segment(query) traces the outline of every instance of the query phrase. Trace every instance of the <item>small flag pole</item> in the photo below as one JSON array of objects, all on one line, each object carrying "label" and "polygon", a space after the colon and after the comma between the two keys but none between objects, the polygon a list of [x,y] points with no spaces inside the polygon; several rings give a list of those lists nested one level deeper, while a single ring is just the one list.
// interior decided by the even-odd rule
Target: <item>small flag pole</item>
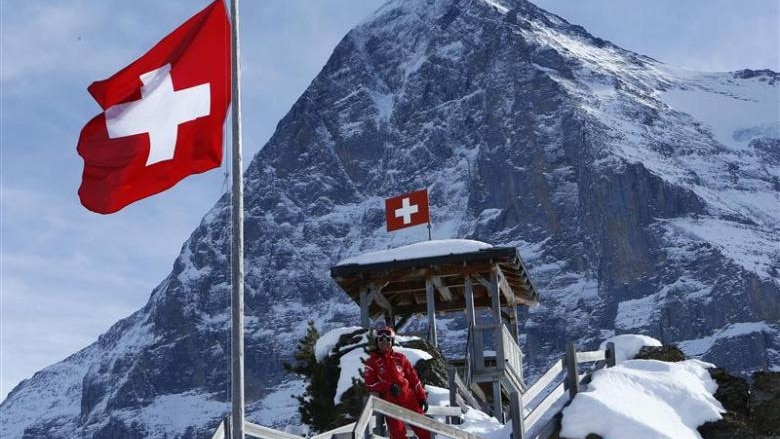
[{"label": "small flag pole", "polygon": [[244,297],[243,198],[240,95],[239,32],[239,22],[238,18],[239,0],[231,0],[231,56],[232,148],[232,200],[231,291],[231,313],[232,317],[231,344],[231,386],[232,422],[231,439],[244,439]]},{"label": "small flag pole", "polygon": [[431,225],[430,218],[427,225],[427,226],[429,238],[429,241],[432,241],[432,237],[431,232],[432,227]]}]

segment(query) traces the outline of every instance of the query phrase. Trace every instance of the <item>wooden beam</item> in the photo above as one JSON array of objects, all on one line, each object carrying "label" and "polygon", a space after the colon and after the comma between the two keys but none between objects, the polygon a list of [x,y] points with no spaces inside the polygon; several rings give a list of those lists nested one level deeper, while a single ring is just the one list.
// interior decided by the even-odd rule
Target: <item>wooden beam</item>
[{"label": "wooden beam", "polygon": [[[474,296],[473,293],[471,276],[467,276],[465,280],[465,296],[468,329],[472,342],[470,346],[471,351],[470,356],[472,364],[471,370],[472,374],[478,372],[484,368],[484,350],[482,337],[482,333],[476,329],[477,325],[477,320]],[[472,377],[467,377],[468,381]]]},{"label": "wooden beam", "polygon": [[488,290],[488,294],[491,295],[490,291],[491,285],[489,281],[485,279],[482,275],[478,274],[473,274],[472,277],[480,283],[484,288]]},{"label": "wooden beam", "polygon": [[502,330],[503,326],[503,320],[501,310],[501,295],[499,289],[498,271],[497,266],[491,271],[490,278],[491,287],[489,289],[491,293],[492,304],[495,320],[497,326],[495,330],[495,348],[497,365],[502,369],[504,368],[506,355],[504,351],[503,334]]},{"label": "wooden beam", "polygon": [[503,294],[505,298],[507,303],[513,305],[516,303],[515,295],[512,289],[508,283],[506,278],[503,272],[498,264],[496,264],[495,269],[496,274],[498,279],[498,288]]},{"label": "wooden beam", "polygon": [[369,328],[369,309],[370,303],[367,292],[365,287],[360,290],[360,297],[359,301],[361,313],[361,325],[365,328]]},{"label": "wooden beam", "polygon": [[433,276],[432,279],[433,284],[437,289],[441,295],[444,301],[453,301],[453,295],[448,286],[444,285],[441,276]]},{"label": "wooden beam", "polygon": [[373,294],[373,298],[377,303],[380,306],[387,311],[392,313],[393,307],[390,301],[384,296],[382,292],[378,290],[374,290]]},{"label": "wooden beam", "polygon": [[438,343],[436,327],[435,304],[434,290],[433,281],[430,275],[426,277],[426,301],[428,317],[429,331],[429,340],[434,346],[438,348]]},{"label": "wooden beam", "polygon": [[[427,312],[427,305],[422,302],[418,304],[406,304],[396,303],[394,307],[395,314],[398,316],[413,314],[423,314]],[[456,300],[458,301],[438,303],[436,310],[438,313],[447,312],[463,312],[467,306],[466,302],[462,300]],[[491,304],[489,297],[474,300],[475,308],[490,308]],[[372,311],[377,312],[382,309],[376,306]]]},{"label": "wooden beam", "polygon": [[501,387],[501,383],[499,381],[495,381],[492,383],[493,397],[493,416],[497,419],[503,424],[505,421],[503,412],[503,408]]}]

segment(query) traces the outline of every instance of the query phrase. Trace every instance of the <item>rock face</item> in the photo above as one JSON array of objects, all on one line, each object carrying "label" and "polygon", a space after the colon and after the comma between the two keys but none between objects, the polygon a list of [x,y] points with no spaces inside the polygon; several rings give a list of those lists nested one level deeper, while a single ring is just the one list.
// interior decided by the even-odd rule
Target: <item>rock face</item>
[{"label": "rock face", "polygon": [[728,439],[735,438],[756,439],[773,438],[780,435],[780,373],[756,372],[751,378],[752,385],[749,386],[746,380],[731,375],[721,369],[711,369],[710,373],[719,385],[715,396],[723,405],[727,412],[723,414],[722,420],[705,424],[698,429],[704,439]]},{"label": "rock face", "polygon": [[758,434],[780,436],[780,373],[774,373],[758,372],[753,375],[753,384],[750,395],[750,408],[749,415]]},{"label": "rock face", "polygon": [[668,362],[678,362],[686,360],[684,353],[680,349],[675,346],[669,345],[663,346],[643,346],[634,358],[635,359],[651,359]]},{"label": "rock face", "polygon": [[[471,238],[520,250],[542,295],[542,305],[526,313],[522,341],[531,378],[549,365],[571,339],[588,349],[614,333],[641,332],[739,374],[780,367],[780,241],[780,139],[777,122],[778,73],[766,71],[707,74],[677,69],[620,48],[522,0],[399,0],[390,2],[342,40],[323,69],[285,117],[246,172],[246,390],[248,419],[268,425],[285,423],[297,413],[289,394],[299,392],[302,383],[282,370],[312,318],[323,328],[357,322],[358,309],[330,280],[327,269],[345,257],[427,238],[425,230],[411,229],[391,235],[384,231],[383,198],[427,186],[430,195],[434,238]],[[4,438],[62,438],[207,437],[229,408],[227,354],[229,350],[229,203],[224,197],[206,216],[183,247],[171,274],[154,290],[146,307],[115,325],[94,344],[39,373],[13,390],[0,407],[0,435]],[[441,318],[447,355],[462,356],[463,333],[457,331],[458,320]]]}]

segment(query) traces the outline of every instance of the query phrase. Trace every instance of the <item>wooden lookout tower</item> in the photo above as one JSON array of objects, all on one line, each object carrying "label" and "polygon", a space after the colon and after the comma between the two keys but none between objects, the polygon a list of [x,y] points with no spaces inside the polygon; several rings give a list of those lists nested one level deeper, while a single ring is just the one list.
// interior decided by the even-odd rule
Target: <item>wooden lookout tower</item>
[{"label": "wooden lookout tower", "polygon": [[[372,319],[391,322],[398,328],[414,314],[426,314],[428,322],[428,340],[438,347],[436,328],[436,313],[465,312],[468,325],[468,338],[464,373],[467,384],[476,389],[485,387],[492,388],[492,412],[499,419],[503,419],[502,401],[514,392],[523,393],[525,389],[523,374],[522,354],[518,344],[518,328],[517,307],[537,305],[539,297],[520,256],[514,247],[494,247],[477,241],[463,240],[442,240],[422,242],[394,249],[366,254],[342,261],[331,269],[331,276],[360,307],[362,326],[369,328]],[[485,340],[493,340],[494,349],[486,350]]]}]

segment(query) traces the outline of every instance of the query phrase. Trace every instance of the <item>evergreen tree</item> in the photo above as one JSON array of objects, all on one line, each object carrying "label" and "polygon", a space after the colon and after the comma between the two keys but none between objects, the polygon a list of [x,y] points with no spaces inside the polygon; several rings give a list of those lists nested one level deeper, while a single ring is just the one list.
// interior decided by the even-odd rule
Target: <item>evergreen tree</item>
[{"label": "evergreen tree", "polygon": [[302,421],[318,432],[322,432],[332,428],[342,418],[333,401],[335,395],[336,387],[332,380],[339,375],[338,365],[330,361],[318,363],[315,354],[315,345],[320,336],[313,321],[309,321],[306,335],[299,341],[294,356],[294,364],[285,363],[284,368],[289,372],[295,373],[303,377],[306,386],[304,395],[293,396],[299,401],[299,411]]}]

